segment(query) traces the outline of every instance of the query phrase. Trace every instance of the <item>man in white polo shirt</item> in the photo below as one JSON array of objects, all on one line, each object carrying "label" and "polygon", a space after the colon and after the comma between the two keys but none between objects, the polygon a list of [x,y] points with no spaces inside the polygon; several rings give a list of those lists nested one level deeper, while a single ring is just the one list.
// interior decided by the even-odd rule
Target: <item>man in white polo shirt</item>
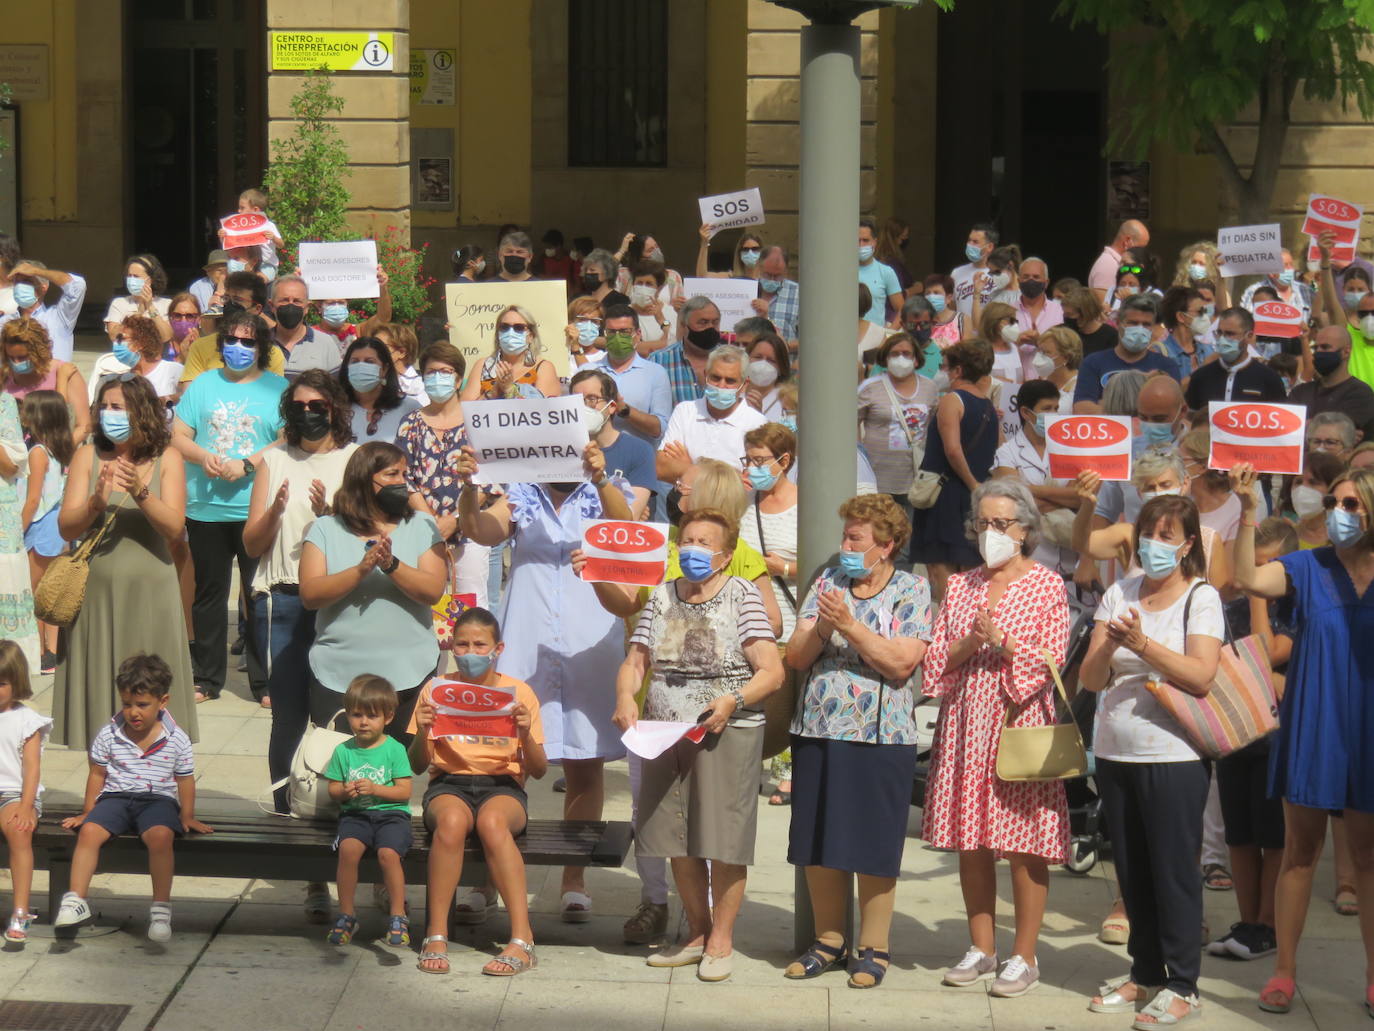
[{"label": "man in white polo shirt", "polygon": [[704,398],[680,402],[671,414],[661,447],[656,456],[656,472],[660,481],[672,484],[690,464],[701,458],[714,458],[739,469],[744,452],[744,434],[769,420],[745,402],[744,384],[748,355],[741,347],[721,344],[712,350],[706,360]]}]

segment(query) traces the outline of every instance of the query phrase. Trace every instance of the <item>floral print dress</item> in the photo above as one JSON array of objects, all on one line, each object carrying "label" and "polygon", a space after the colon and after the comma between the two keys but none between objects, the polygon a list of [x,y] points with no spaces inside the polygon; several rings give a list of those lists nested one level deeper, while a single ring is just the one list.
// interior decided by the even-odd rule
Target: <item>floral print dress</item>
[{"label": "floral print dress", "polygon": [[12,478],[0,478],[0,635],[18,644],[28,660],[31,672],[37,674],[40,664],[40,650],[27,555],[23,541],[21,509],[26,490],[27,453],[19,420],[16,400],[8,393],[0,393],[0,445],[18,468]]}]

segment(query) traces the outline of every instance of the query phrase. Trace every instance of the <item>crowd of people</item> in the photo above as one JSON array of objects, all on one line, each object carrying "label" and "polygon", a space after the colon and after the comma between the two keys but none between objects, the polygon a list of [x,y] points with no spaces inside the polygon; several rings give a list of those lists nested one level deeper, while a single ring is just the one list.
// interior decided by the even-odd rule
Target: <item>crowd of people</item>
[{"label": "crowd of people", "polygon": [[[452,256],[457,280],[564,279],[572,297],[564,326],[542,326],[518,304],[499,311],[486,357],[470,365],[448,338],[392,321],[384,272],[375,317],[353,326],[344,301],[317,302],[271,247],[211,252],[203,278],[174,296],[155,255],[133,254],[104,321],[111,347],[87,384],[71,361],[83,277],[43,266],[0,237],[0,620],[0,805],[16,878],[9,940],[23,941],[31,918],[24,848],[41,812],[41,742],[92,749],[72,881],[58,925],[90,919],[85,892],[105,839],[137,831],[148,845],[154,892],[149,937],[169,936],[173,837],[198,830],[192,777],[197,707],[224,691],[234,606],[252,695],[271,709],[272,810],[291,814],[290,761],[309,724],[348,727],[326,777],[340,816],[337,913],[325,884],[308,885],[305,910],[342,946],[356,933],[357,860],[373,849],[384,869],[389,945],[410,945],[402,869],[412,777],[428,776],[422,808],[433,842],[420,970],[447,974],[449,922],[480,924],[500,894],[510,917],[511,938],[482,973],[512,977],[537,964],[517,837],[526,824],[526,779],[560,766],[568,820],[602,816],[606,762],[628,757],[642,903],[622,929],[627,943],[664,944],[671,872],[688,930],[646,960],[725,981],[755,845],[760,767],[767,754],[778,785],[768,804],[792,807],[787,859],[805,871],[817,938],[783,973],[798,980],[845,968],[855,989],[881,985],[892,958],[890,931],[919,749],[917,707],[938,705],[921,837],[957,855],[970,944],[942,981],[1011,998],[1036,988],[1050,868],[1072,856],[1063,780],[1002,780],[997,771],[1001,730],[1055,724],[1058,671],[1095,699],[1091,748],[1121,899],[1103,921],[1102,940],[1127,945],[1130,973],[1105,981],[1088,1006],[1153,1028],[1195,1018],[1201,955],[1277,959],[1258,1004],[1279,1013],[1294,1004],[1298,946],[1330,815],[1335,817],[1337,911],[1359,916],[1368,962],[1365,1002],[1374,1016],[1374,716],[1368,700],[1374,620],[1374,267],[1334,260],[1329,235],[1315,241],[1318,257],[1247,285],[1222,278],[1216,246],[1200,240],[1163,271],[1143,223],[1125,222],[1080,282],[974,225],[960,266],[917,278],[903,262],[907,226],[859,220],[855,389],[860,468],[831,565],[798,568],[800,297],[786,249],[747,229],[717,262],[704,225],[694,272],[756,281],[753,315],[728,326],[710,297],[689,295],[652,234],[627,233],[616,251],[505,227],[493,255],[472,244]],[[469,439],[463,406],[481,400],[527,401],[578,394],[588,435],[580,481],[491,484]],[[1157,698],[1161,683],[1201,697],[1216,679],[1224,640],[1258,634],[1283,691],[1278,731],[1213,764]],[[1209,401],[1285,401],[1306,408],[1308,450],[1300,477],[1209,468]],[[583,524],[593,518],[671,523],[667,577],[643,588],[584,580]],[[1132,420],[1132,479],[1050,475],[1046,418],[1098,412]],[[39,625],[31,592],[55,558],[83,539],[93,542],[84,602],[70,627]],[[513,700],[501,733],[438,733],[452,710],[445,676]],[[645,759],[621,742],[640,720],[697,723],[704,729]],[[596,907],[579,866],[562,871],[560,919],[588,923]],[[1298,337],[1258,336],[1253,308],[1280,299],[1304,314]],[[1003,961],[996,938],[997,860],[1009,864],[1016,931]],[[1235,890],[1238,919],[1226,934],[1206,935],[1203,890]],[[491,883],[459,891],[463,841],[475,832],[486,850]],[[38,673],[55,672],[52,720],[23,705]],[[858,938],[844,938],[849,875],[859,882]],[[1074,627],[1091,627],[1085,649],[1070,655]]]}]

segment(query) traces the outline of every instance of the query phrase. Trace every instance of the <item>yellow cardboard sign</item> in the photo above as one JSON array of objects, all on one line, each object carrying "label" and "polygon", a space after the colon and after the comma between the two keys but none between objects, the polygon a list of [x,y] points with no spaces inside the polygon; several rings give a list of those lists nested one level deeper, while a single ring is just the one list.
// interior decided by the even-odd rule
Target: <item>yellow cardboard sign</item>
[{"label": "yellow cardboard sign", "polygon": [[567,322],[567,285],[565,280],[535,280],[513,283],[498,279],[477,283],[446,283],[446,307],[451,343],[464,353],[469,374],[478,374],[484,361],[496,352],[495,322],[502,310],[511,305],[518,305],[527,311],[535,325],[542,348],[540,356],[552,361],[560,378],[570,375],[565,333]]},{"label": "yellow cardboard sign", "polygon": [[271,69],[275,71],[308,71],[323,67],[333,71],[393,71],[395,50],[394,33],[387,32],[307,31],[272,31],[270,37]]}]

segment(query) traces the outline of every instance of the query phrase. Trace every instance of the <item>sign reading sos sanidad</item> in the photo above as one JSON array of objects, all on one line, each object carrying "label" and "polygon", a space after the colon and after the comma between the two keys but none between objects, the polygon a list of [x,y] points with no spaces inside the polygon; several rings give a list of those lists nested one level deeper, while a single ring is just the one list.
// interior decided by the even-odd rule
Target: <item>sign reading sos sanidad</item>
[{"label": "sign reading sos sanidad", "polygon": [[587,560],[581,578],[588,582],[602,582],[652,587],[662,582],[666,573],[669,525],[628,521],[599,520],[584,522],[582,550]]},{"label": "sign reading sos sanidad", "polygon": [[1046,419],[1046,437],[1050,474],[1053,478],[1071,480],[1084,471],[1097,472],[1104,481],[1130,480],[1131,472],[1132,446],[1132,422],[1129,417],[1097,415],[1049,415]]},{"label": "sign reading sos sanidad", "polygon": [[512,738],[516,736],[514,719],[512,712],[515,701],[515,687],[477,685],[457,681],[435,680],[430,687],[430,700],[435,709],[435,719],[429,734],[434,739],[470,736]]},{"label": "sign reading sos sanidad", "polygon": [[1209,402],[1210,446],[1208,468],[1226,470],[1241,462],[1252,464],[1256,472],[1301,475],[1305,445],[1306,409],[1300,405],[1247,402],[1214,402]]}]

